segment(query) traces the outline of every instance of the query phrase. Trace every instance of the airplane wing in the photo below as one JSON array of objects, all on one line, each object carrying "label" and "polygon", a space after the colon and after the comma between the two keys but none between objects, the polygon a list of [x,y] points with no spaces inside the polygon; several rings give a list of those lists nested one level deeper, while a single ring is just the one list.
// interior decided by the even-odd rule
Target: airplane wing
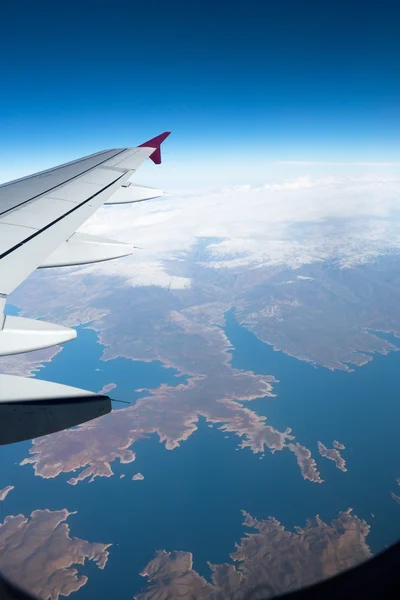
[{"label": "airplane wing", "polygon": [[49,323],[3,314],[7,296],[37,268],[68,266],[108,260],[133,253],[133,247],[119,242],[75,232],[103,204],[117,204],[141,201],[160,196],[162,191],[132,184],[128,181],[146,158],[151,158],[156,165],[161,163],[161,145],[170,132],[166,132],[137,147],[106,150],[0,186],[0,356],[30,351],[56,345],[76,337],[75,330]]}]

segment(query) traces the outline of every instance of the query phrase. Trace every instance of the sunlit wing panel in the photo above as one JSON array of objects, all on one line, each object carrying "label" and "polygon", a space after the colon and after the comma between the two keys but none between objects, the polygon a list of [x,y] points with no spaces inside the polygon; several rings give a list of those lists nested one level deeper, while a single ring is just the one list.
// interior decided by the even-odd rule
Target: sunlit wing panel
[{"label": "sunlit wing panel", "polygon": [[[112,197],[149,156],[157,165],[160,161],[160,145],[169,134],[165,133],[135,148],[123,148],[104,151],[0,186],[0,354],[23,352],[42,347],[39,337],[33,341],[35,329],[28,321],[19,317],[4,318],[3,308],[8,295],[38,267],[52,265],[82,264],[106,260],[130,253],[129,247],[120,248],[117,241],[95,239],[91,242],[88,235],[84,240],[74,235],[76,231],[92,214]],[[57,330],[52,327],[46,335],[46,348],[54,335],[54,343],[75,337],[64,328]]]},{"label": "sunlit wing panel", "polygon": [[33,200],[50,191],[75,179],[81,175],[89,172],[93,169],[105,163],[109,160],[123,153],[127,149],[116,149],[97,153],[69,163],[0,185],[0,214],[4,213]]},{"label": "sunlit wing panel", "polygon": [[[76,230],[131,176],[134,171],[129,170],[122,172],[111,171],[112,180],[106,184],[86,184],[83,175],[72,182],[4,214],[0,218],[0,294],[9,295],[29,274],[39,266],[49,254],[53,253],[60,244],[73,235]],[[79,200],[71,199],[70,185]],[[7,232],[12,233],[9,242]]]}]

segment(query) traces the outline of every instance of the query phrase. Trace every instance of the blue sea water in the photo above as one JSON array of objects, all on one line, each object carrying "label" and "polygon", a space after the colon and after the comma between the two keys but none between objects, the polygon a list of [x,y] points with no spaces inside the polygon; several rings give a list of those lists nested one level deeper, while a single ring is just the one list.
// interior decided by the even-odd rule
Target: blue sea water
[{"label": "blue sea water", "polygon": [[[400,441],[397,431],[400,413],[399,392],[400,353],[395,352],[386,356],[377,355],[371,363],[350,373],[333,372],[304,363],[274,350],[238,324],[231,311],[227,316],[226,333],[234,346],[232,366],[274,375],[279,381],[273,388],[278,397],[255,400],[247,405],[267,417],[270,424],[280,429],[290,425],[297,441],[311,449],[325,482],[317,485],[303,480],[294,456],[289,452],[266,453],[262,459],[248,450],[237,450],[238,439],[212,428],[202,419],[197,432],[174,451],[166,451],[155,436],[141,441],[135,446],[137,460],[129,465],[111,464],[116,476],[70,486],[66,482],[68,475],[48,481],[34,475],[31,466],[19,467],[18,463],[29,454],[29,442],[1,448],[0,488],[12,484],[16,488],[0,506],[3,514],[29,513],[36,508],[66,509],[79,512],[69,518],[72,536],[113,544],[105,571],[99,571],[90,561],[78,570],[89,576],[89,582],[73,597],[83,599],[116,597],[129,599],[145,582],[138,574],[158,549],[191,551],[194,556],[194,568],[208,577],[207,562],[225,562],[243,534],[241,509],[259,518],[274,516],[288,528],[305,523],[305,519],[318,514],[329,522],[341,510],[353,507],[356,514],[371,524],[370,545],[375,552],[400,537],[400,507],[390,496],[390,491],[396,491],[396,478],[400,476]],[[172,369],[164,369],[160,363],[144,363],[121,359],[100,362],[101,348],[93,331],[81,328],[78,339],[68,344],[41,373],[40,377],[98,391],[105,383],[118,383],[111,396],[135,402],[134,388],[153,388],[164,382],[174,385],[182,381]],[[348,473],[339,472],[332,461],[321,458],[316,450],[318,439],[329,447],[335,438],[346,445],[343,455],[347,462]],[[142,481],[132,481],[132,475],[140,470],[146,478]]]}]

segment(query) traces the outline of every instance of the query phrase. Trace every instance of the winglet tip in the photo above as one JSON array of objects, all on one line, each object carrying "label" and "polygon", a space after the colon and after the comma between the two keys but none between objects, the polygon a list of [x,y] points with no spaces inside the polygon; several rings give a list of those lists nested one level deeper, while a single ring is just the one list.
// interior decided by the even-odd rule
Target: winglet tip
[{"label": "winglet tip", "polygon": [[164,141],[170,134],[172,132],[165,132],[139,145],[139,147],[154,147],[155,149],[153,153],[148,157],[156,164],[161,164],[161,145]]}]

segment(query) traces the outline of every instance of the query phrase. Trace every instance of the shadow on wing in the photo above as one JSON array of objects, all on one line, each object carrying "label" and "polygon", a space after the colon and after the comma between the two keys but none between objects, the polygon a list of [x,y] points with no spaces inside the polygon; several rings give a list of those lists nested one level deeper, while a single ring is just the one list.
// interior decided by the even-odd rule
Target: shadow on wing
[{"label": "shadow on wing", "polygon": [[84,397],[62,398],[50,398],[16,402],[0,402],[0,445],[4,445],[24,441],[54,433],[92,420],[111,412],[111,401],[109,397],[101,395],[82,396]]}]

